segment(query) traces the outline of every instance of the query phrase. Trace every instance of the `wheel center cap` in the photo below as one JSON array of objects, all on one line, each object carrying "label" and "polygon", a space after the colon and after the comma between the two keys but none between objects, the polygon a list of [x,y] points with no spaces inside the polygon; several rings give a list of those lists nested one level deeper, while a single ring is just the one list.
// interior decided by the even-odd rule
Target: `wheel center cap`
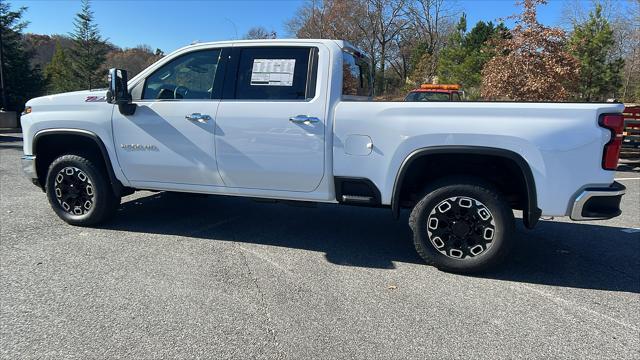
[{"label": "wheel center cap", "polygon": [[466,223],[462,221],[457,221],[453,223],[452,230],[455,235],[459,237],[463,237],[467,235],[469,233],[470,229],[469,225]]},{"label": "wheel center cap", "polygon": [[81,193],[81,189],[77,187],[72,184],[71,184],[67,190],[69,195],[74,196],[76,196],[80,194]]}]

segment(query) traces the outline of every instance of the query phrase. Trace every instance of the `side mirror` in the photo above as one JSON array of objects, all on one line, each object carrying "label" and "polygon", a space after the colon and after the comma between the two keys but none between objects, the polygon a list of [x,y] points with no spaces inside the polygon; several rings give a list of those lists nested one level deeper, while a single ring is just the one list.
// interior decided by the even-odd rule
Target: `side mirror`
[{"label": "side mirror", "polygon": [[127,84],[128,80],[127,71],[122,69],[111,68],[108,75],[109,88],[107,92],[107,102],[118,106],[120,113],[124,115],[134,115],[137,105],[132,103],[132,99],[129,93]]}]

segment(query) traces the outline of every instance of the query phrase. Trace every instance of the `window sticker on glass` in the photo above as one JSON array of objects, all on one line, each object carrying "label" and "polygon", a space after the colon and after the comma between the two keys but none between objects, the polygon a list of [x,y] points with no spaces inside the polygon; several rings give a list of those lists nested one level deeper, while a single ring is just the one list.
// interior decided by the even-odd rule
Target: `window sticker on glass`
[{"label": "window sticker on glass", "polygon": [[295,66],[295,59],[254,59],[251,77],[251,85],[258,86],[293,86],[293,78]]}]

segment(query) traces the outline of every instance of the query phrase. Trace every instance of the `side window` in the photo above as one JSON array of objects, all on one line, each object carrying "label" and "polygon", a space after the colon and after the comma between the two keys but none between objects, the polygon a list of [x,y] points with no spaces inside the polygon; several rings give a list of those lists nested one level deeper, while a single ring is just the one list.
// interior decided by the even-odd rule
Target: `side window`
[{"label": "side window", "polygon": [[196,51],[181,56],[164,65],[153,73],[146,79],[142,95],[142,99],[211,99],[214,87],[214,80],[219,60],[220,49]]},{"label": "side window", "polygon": [[314,48],[302,47],[257,47],[253,48],[247,47],[240,51],[234,98],[248,100],[303,100],[313,98],[315,94],[315,87],[317,72],[317,67],[315,58],[317,53]]},{"label": "side window", "polygon": [[451,94],[453,95],[452,97],[453,101],[461,101],[461,97],[460,97],[459,93],[455,93]]},{"label": "side window", "polygon": [[343,53],[343,87],[342,94],[350,96],[372,96],[371,79],[370,67],[369,64],[364,57],[345,51]]}]

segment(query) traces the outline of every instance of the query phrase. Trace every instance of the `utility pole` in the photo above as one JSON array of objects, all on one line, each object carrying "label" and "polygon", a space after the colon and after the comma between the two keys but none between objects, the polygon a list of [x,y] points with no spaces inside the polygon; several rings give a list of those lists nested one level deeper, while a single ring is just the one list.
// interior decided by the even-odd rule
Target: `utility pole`
[{"label": "utility pole", "polygon": [[3,35],[2,37],[3,30],[3,26],[0,25],[0,88],[2,104],[0,106],[0,111],[1,111],[5,110],[6,104],[6,98],[4,80],[4,64],[3,41]]}]

